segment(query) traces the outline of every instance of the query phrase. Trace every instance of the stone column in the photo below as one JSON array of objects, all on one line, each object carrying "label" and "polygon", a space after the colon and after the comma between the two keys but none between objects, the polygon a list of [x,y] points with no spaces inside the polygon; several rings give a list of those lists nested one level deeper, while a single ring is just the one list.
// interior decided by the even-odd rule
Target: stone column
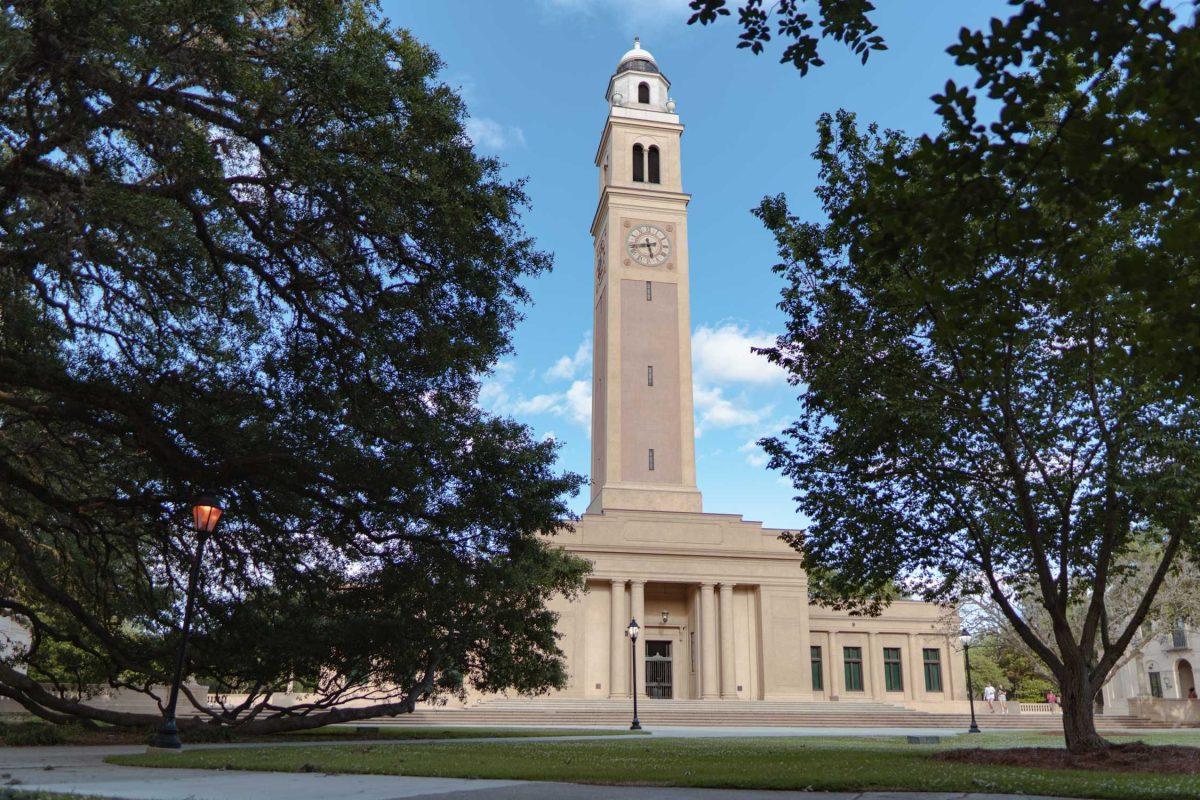
[{"label": "stone column", "polygon": [[831,624],[828,636],[829,656],[827,660],[829,667],[828,683],[830,700],[839,700],[842,693],[843,673],[844,669],[843,656],[839,648],[838,638],[836,629]]},{"label": "stone column", "polygon": [[920,640],[915,634],[907,633],[907,646],[909,657],[909,698],[914,701],[921,701],[924,697],[924,680],[923,665]]},{"label": "stone column", "polygon": [[[951,643],[950,637],[946,635],[946,643],[945,650],[946,656],[944,660],[943,670],[944,692],[946,700],[953,700],[957,699],[954,692],[955,680],[954,681],[955,655],[962,657],[962,652],[956,653]],[[962,699],[966,699],[965,694]],[[965,666],[965,657],[963,661]]]},{"label": "stone column", "polygon": [[720,693],[722,698],[737,698],[735,674],[735,644],[733,606],[733,584],[721,583],[720,590]]},{"label": "stone column", "polygon": [[868,646],[869,652],[865,666],[869,671],[870,677],[871,697],[876,700],[882,700],[885,696],[883,656],[880,646],[877,632],[871,631],[868,635]]},{"label": "stone column", "polygon": [[804,666],[802,684],[805,688],[802,694],[805,699],[812,699],[813,695],[811,683],[811,624],[809,612],[809,604],[807,598],[807,582],[803,586],[806,601],[801,605],[800,626],[800,651],[802,662]]},{"label": "stone column", "polygon": [[625,617],[625,581],[621,579],[611,579],[610,632],[610,678],[609,697],[627,697],[626,677],[626,665],[629,655],[627,651],[626,636],[625,631],[629,621]]},{"label": "stone column", "polygon": [[633,580],[630,582],[631,616],[638,621],[641,631],[637,645],[637,656],[634,662],[636,666],[635,675],[636,679],[635,686],[639,696],[645,697],[645,646],[644,642],[647,632],[647,621],[645,617],[645,610],[644,593],[645,581]]},{"label": "stone column", "polygon": [[701,617],[702,639],[701,649],[702,677],[701,686],[703,699],[715,699],[720,698],[717,673],[717,653],[718,645],[714,590],[713,583],[701,583]]}]

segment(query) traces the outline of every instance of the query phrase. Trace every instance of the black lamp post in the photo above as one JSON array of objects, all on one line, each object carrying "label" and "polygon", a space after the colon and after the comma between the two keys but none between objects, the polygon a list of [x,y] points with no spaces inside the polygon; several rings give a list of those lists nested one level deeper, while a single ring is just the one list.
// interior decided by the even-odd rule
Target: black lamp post
[{"label": "black lamp post", "polygon": [[968,694],[970,707],[971,721],[968,733],[981,733],[976,721],[973,699],[973,693],[971,679],[971,668],[969,654],[969,646],[973,636],[963,627],[959,637],[964,649],[964,654],[966,665],[966,671]]},{"label": "black lamp post", "polygon": [[641,730],[641,726],[638,718],[637,707],[637,700],[638,690],[636,670],[636,643],[640,629],[637,622],[636,618],[631,620],[626,632],[631,642],[631,680],[633,704],[633,717],[630,730]]},{"label": "black lamp post", "polygon": [[177,750],[181,748],[176,719],[176,709],[183,673],[194,608],[196,589],[204,550],[208,539],[215,530],[223,514],[223,509],[219,499],[210,495],[204,495],[196,499],[192,506],[193,526],[198,535],[196,551],[190,568],[185,600],[185,608],[182,622],[180,643],[167,706],[164,710],[163,721],[152,747]]}]

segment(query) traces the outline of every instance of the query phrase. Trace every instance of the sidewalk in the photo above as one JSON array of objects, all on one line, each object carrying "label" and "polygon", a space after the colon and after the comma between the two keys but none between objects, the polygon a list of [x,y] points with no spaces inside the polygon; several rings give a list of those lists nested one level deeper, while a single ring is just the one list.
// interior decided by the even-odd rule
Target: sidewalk
[{"label": "sidewalk", "polygon": [[[1013,795],[946,793],[899,793],[893,792],[841,793],[608,786],[496,780],[389,776],[134,768],[103,763],[106,756],[144,752],[143,745],[90,747],[0,748],[0,785],[15,780],[12,788],[135,800],[371,800],[400,800],[404,798],[426,798],[430,800],[921,800],[1017,800]],[[695,728],[681,733],[692,736],[713,735]],[[1050,800],[1022,794],[1021,800]],[[427,740],[418,744],[436,745],[439,740]],[[754,729],[747,729],[741,735],[756,735]],[[346,742],[338,746],[352,746],[364,742]],[[231,745],[199,745],[195,747],[227,747]],[[721,735],[730,735],[730,729],[721,729]]]}]

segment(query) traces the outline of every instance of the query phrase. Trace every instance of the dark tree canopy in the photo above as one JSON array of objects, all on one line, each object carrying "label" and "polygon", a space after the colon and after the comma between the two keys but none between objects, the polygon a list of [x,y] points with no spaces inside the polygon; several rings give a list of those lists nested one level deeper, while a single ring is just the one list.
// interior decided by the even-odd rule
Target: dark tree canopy
[{"label": "dark tree canopy", "polygon": [[[9,4],[0,23],[0,472],[0,610],[32,632],[32,646],[0,656],[0,693],[53,720],[78,716],[131,725],[153,720],[91,709],[71,694],[97,682],[151,693],[169,674],[192,538],[186,524],[188,501],[200,491],[219,492],[228,503],[227,519],[210,546],[188,672],[227,692],[250,695],[244,706],[200,711],[223,723],[294,727],[412,709],[413,703],[463,685],[537,691],[565,680],[546,598],[579,587],[583,566],[547,544],[581,478],[554,471],[555,448],[513,421],[487,416],[476,405],[479,378],[506,349],[527,279],[551,267],[521,228],[522,188],[501,178],[497,162],[473,154],[459,97],[437,79],[439,58],[405,31],[389,28],[372,3],[325,0],[63,0]],[[282,711],[268,701],[292,677],[318,688],[311,704]],[[355,696],[371,707],[335,708]]]},{"label": "dark tree canopy", "polygon": [[[950,83],[933,99],[944,126],[940,134],[916,139],[858,124],[851,114],[824,115],[819,126],[820,198],[829,221],[812,224],[792,215],[783,196],[767,198],[756,212],[778,239],[787,331],[767,353],[801,388],[801,416],[782,435],[764,441],[774,466],[791,478],[812,527],[795,538],[823,601],[869,608],[895,581],[930,600],[951,601],[979,591],[987,593],[1062,688],[1067,745],[1076,751],[1103,746],[1092,717],[1092,701],[1140,626],[1178,554],[1200,550],[1200,392],[1200,175],[1196,132],[1200,108],[1200,41],[1195,23],[1156,3],[1046,0],[1019,4],[1013,16],[982,33],[964,29],[949,53],[979,75],[973,90]],[[1136,601],[1116,616],[1111,590],[1136,562],[1144,578]],[[1046,609],[1048,635],[1040,637],[1021,612],[1032,605]],[[995,122],[980,119],[980,96],[999,106]]]},{"label": "dark tree canopy", "polygon": [[[868,0],[777,0],[767,3],[762,0],[745,0],[738,8],[738,23],[742,30],[737,47],[760,55],[772,38],[772,27],[779,38],[788,42],[781,55],[780,62],[793,65],[803,76],[812,67],[820,67],[825,63],[820,54],[820,39],[827,38],[842,43],[866,63],[872,51],[887,50],[886,46],[870,16],[876,7]],[[687,24],[711,25],[722,16],[729,16],[728,0],[690,0],[689,5],[693,12]]]}]

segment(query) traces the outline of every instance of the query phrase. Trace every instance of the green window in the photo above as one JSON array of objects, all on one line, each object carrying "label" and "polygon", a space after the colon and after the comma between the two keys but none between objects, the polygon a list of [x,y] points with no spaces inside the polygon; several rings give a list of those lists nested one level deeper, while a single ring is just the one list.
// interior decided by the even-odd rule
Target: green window
[{"label": "green window", "polygon": [[898,692],[903,691],[903,683],[900,648],[883,648],[885,684],[887,691]]},{"label": "green window", "polygon": [[924,671],[926,691],[933,692],[938,692],[942,691],[942,677],[940,659],[940,650],[936,648],[924,648],[923,653]]},{"label": "green window", "polygon": [[862,651],[861,647],[843,647],[844,659],[845,687],[846,691],[863,691],[863,674]]},{"label": "green window", "polygon": [[821,646],[810,646],[811,675],[812,691],[823,691],[822,651]]},{"label": "green window", "polygon": [[1160,672],[1149,672],[1149,678],[1152,698],[1163,698],[1163,690]]}]

